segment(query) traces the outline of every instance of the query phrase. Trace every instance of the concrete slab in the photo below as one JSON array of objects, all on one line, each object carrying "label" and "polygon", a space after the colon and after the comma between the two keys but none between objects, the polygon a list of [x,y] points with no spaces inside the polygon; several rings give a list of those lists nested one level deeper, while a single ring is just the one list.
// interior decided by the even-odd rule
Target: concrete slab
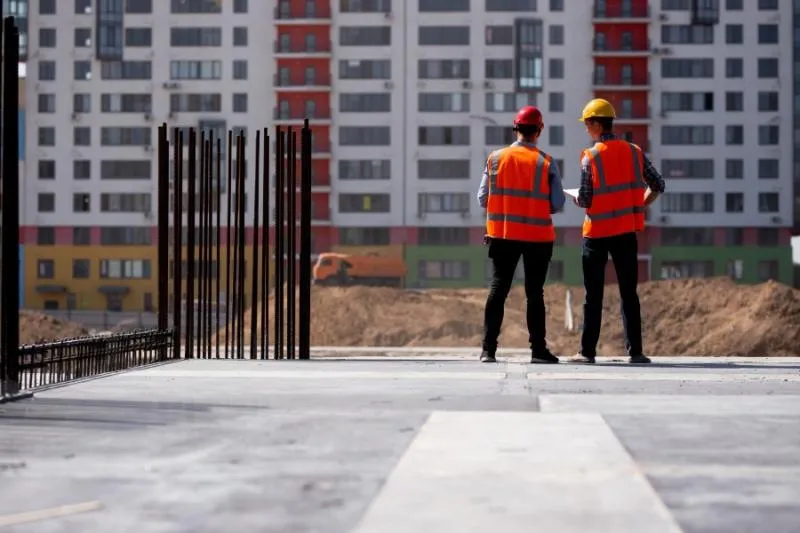
[{"label": "concrete slab", "polygon": [[678,394],[644,395],[631,396],[610,394],[606,395],[590,394],[581,395],[565,394],[541,395],[540,400],[540,407],[543,412],[577,413],[586,412],[606,414],[651,415],[673,414],[731,416],[745,416],[750,415],[769,416],[773,415],[800,416],[800,403],[797,395],[749,395],[704,397]]},{"label": "concrete slab", "polygon": [[447,413],[435,412],[421,429],[354,533],[434,533],[454,531],[465,533],[496,531],[507,533],[527,533],[532,530],[565,533],[637,531],[643,533],[673,533],[681,531],[637,466],[598,415],[559,415],[512,413]]}]

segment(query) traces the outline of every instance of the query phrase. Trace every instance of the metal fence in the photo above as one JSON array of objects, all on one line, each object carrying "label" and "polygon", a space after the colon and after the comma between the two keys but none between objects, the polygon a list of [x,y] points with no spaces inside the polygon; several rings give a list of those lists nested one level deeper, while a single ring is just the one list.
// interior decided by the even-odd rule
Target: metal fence
[{"label": "metal fence", "polygon": [[[227,139],[197,128],[158,128],[158,209],[157,312],[145,322],[142,314],[137,325],[152,328],[125,332],[104,332],[95,336],[20,347],[20,318],[18,284],[20,277],[19,247],[18,88],[19,32],[12,17],[5,18],[2,28],[2,67],[0,73],[2,128],[2,242],[0,267],[0,402],[43,387],[138,366],[183,358],[309,359],[310,355],[311,281],[311,182],[312,133],[307,119],[302,128],[276,127],[271,138],[266,127],[250,139],[242,132],[227,131]],[[248,218],[247,194],[252,194],[252,212]],[[107,328],[109,316],[103,314],[100,319]],[[255,186],[253,191],[246,190],[248,180]],[[276,145],[271,158],[271,140]],[[246,179],[253,168],[253,179]]]}]

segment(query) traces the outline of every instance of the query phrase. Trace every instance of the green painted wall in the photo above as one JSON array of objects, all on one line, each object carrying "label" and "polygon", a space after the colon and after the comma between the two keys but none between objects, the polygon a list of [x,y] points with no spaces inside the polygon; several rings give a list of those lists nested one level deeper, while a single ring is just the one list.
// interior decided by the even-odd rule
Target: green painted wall
[{"label": "green painted wall", "polygon": [[731,260],[743,260],[743,276],[740,282],[745,283],[758,283],[758,261],[775,260],[779,261],[779,277],[777,281],[791,286],[793,281],[792,247],[768,247],[752,246],[730,247],[710,247],[696,246],[680,247],[661,246],[651,249],[652,263],[651,279],[660,279],[662,261],[714,261],[714,274],[718,276],[727,276],[727,263]]}]

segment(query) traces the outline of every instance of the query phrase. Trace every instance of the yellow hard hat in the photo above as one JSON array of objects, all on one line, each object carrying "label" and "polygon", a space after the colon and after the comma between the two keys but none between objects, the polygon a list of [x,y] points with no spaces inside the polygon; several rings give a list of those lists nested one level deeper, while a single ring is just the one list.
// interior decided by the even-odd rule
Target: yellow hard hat
[{"label": "yellow hard hat", "polygon": [[584,108],[583,107],[582,115],[579,121],[582,122],[590,118],[616,118],[615,108],[613,106],[609,101],[601,98],[597,98],[588,102]]}]

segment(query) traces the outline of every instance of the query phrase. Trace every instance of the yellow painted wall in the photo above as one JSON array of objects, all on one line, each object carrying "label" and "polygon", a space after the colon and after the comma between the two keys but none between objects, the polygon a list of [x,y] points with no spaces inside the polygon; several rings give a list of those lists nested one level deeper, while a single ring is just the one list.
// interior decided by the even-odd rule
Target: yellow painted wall
[{"label": "yellow painted wall", "polygon": [[404,251],[403,245],[399,244],[394,245],[374,246],[361,246],[337,245],[332,247],[332,252],[356,255],[376,254],[385,257],[403,257]]},{"label": "yellow painted wall", "polygon": [[[24,252],[25,307],[29,309],[43,309],[45,300],[58,300],[60,309],[67,309],[67,293],[74,293],[76,297],[76,309],[81,310],[105,310],[107,301],[105,295],[99,291],[99,287],[110,285],[127,287],[128,291],[123,297],[123,311],[144,311],[145,293],[151,293],[154,308],[158,302],[158,280],[157,247],[153,246],[47,246],[25,245]],[[138,260],[149,259],[151,263],[151,275],[149,279],[104,279],[100,277],[100,260],[121,259]],[[72,274],[73,259],[89,259],[91,267],[90,276],[86,279],[73,279]],[[54,260],[54,277],[50,279],[38,279],[38,263],[40,259]],[[249,296],[251,289],[252,259],[252,247],[245,247],[246,270],[245,275],[245,290]],[[59,294],[45,294],[37,291],[37,287],[43,285],[65,286],[67,291]],[[222,248],[220,272],[221,280],[221,290],[223,291],[226,272],[226,248]],[[274,278],[274,261],[270,261],[270,283]],[[216,261],[216,250],[212,249],[211,260]],[[182,260],[186,261],[186,250],[184,249]],[[185,294],[186,284],[185,280],[182,285]],[[170,279],[170,293],[173,285]],[[259,262],[261,253],[259,249]],[[195,290],[197,295],[197,283]]]}]

